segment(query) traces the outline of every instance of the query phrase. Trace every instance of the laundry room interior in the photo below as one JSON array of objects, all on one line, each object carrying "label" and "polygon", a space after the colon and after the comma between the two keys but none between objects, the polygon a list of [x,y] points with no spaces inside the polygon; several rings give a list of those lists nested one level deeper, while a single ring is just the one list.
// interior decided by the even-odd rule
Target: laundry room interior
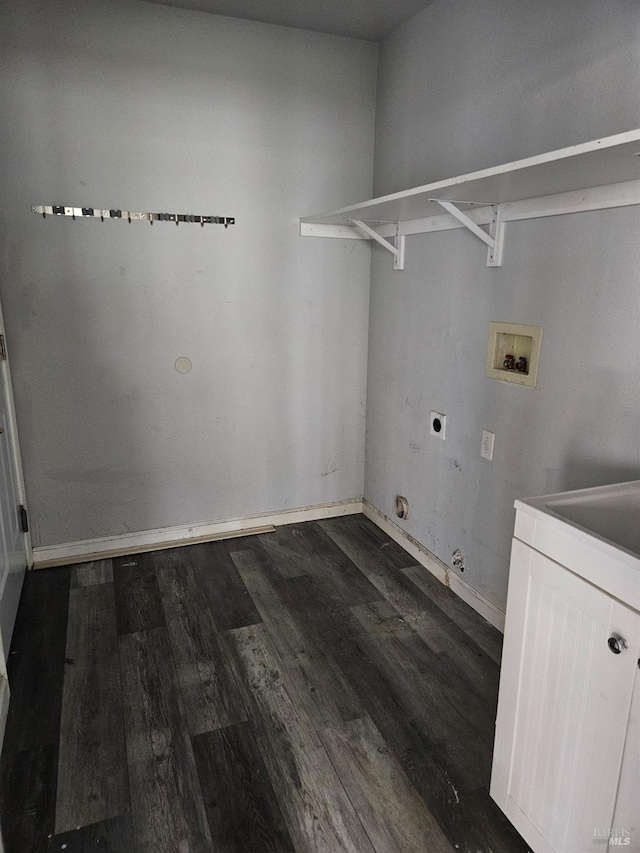
[{"label": "laundry room interior", "polygon": [[[559,515],[623,569],[601,586],[613,604],[603,617],[603,663],[627,666],[610,800],[585,788],[581,803],[603,802],[601,813],[556,821],[563,785],[549,783],[549,801],[516,792],[511,813],[490,782],[502,640],[511,605],[514,536],[576,575],[569,556],[513,532],[517,513],[541,531],[548,508],[529,499],[640,481],[640,6],[633,2],[485,0],[262,4],[248,0],[5,0],[0,5],[0,246],[3,365],[2,531],[5,560],[0,615],[4,653],[0,722],[6,726],[0,774],[0,815],[6,852],[106,849],[113,851],[464,851],[585,853],[585,833],[639,826],[640,805],[629,791],[639,783],[640,649],[640,539],[626,539],[640,508],[639,490],[604,494],[619,519],[600,523],[572,508]],[[554,708],[563,708],[561,684],[567,673],[558,668]],[[539,731],[561,725],[541,710]],[[632,830],[628,850],[640,850],[640,830]],[[526,766],[556,767],[550,754]],[[567,698],[567,721],[583,699]],[[601,583],[585,569],[588,589]]]}]

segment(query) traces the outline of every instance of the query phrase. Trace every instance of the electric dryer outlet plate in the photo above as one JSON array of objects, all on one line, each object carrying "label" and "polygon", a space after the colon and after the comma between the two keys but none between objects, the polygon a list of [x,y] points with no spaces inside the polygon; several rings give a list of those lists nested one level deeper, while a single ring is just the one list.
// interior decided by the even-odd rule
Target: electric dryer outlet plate
[{"label": "electric dryer outlet plate", "polygon": [[446,414],[431,411],[430,416],[430,434],[439,438],[445,441],[446,425]]}]

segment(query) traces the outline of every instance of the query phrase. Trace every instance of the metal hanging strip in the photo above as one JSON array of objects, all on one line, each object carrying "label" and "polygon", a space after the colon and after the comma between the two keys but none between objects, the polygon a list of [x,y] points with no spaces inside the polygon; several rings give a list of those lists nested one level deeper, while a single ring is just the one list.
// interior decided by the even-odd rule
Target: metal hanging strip
[{"label": "metal hanging strip", "polygon": [[48,215],[61,216],[70,216],[74,219],[79,218],[99,218],[103,221],[107,219],[127,219],[129,223],[133,221],[149,221],[151,225],[155,221],[162,221],[173,222],[177,225],[182,222],[199,224],[203,226],[207,224],[221,224],[226,228],[235,224],[235,218],[224,216],[204,216],[185,214],[138,212],[116,209],[100,209],[89,207],[72,207],[48,205],[33,205],[31,208],[32,212],[40,214],[44,217]]}]

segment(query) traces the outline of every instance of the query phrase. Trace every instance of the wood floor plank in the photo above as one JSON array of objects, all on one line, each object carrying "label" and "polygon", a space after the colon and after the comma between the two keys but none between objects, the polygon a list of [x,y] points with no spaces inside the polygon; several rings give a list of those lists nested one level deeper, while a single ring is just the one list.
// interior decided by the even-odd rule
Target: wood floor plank
[{"label": "wood floor plank", "polygon": [[[454,668],[448,667],[414,634],[408,634],[401,640],[390,632],[386,640],[382,639],[383,621],[379,620],[373,606],[360,605],[360,613],[368,607],[371,621],[377,624],[375,631],[362,630],[358,621],[343,617],[342,621],[351,631],[363,656],[371,661],[409,717],[424,731],[430,742],[432,754],[451,776],[457,789],[472,790],[484,784],[488,786],[493,744],[493,728],[480,696],[466,695]],[[452,728],[457,732],[456,738],[447,737]],[[300,586],[303,579],[298,578],[295,585]]]},{"label": "wood floor plank", "polygon": [[[279,588],[288,606],[298,608],[314,628],[328,653],[332,654],[364,705],[369,715],[410,780],[449,840],[465,851],[482,850],[484,842],[481,833],[466,817],[460,806],[459,788],[438,756],[438,744],[428,729],[415,718],[394,685],[389,684],[385,675],[373,662],[367,654],[367,640],[362,627],[348,609],[333,606],[322,598],[322,592],[311,577],[300,577],[284,581]],[[448,738],[458,737],[455,728],[451,725]]]},{"label": "wood floor plank", "polygon": [[392,573],[383,565],[367,568],[367,577],[381,595],[416,631],[420,631],[424,639],[435,652],[444,651],[450,644],[450,633],[447,629],[448,621],[438,609],[429,600],[425,598],[403,573]]},{"label": "wood floor plank", "polygon": [[279,528],[273,533],[262,536],[256,541],[247,543],[249,548],[258,547],[271,558],[273,566],[278,575],[285,578],[295,577],[305,575],[305,565],[309,555],[301,554],[298,545],[298,538],[304,536],[305,525],[288,525]]},{"label": "wood floor plank", "polygon": [[486,849],[498,853],[532,853],[529,847],[523,840],[515,828],[490,796],[488,790],[486,788],[460,794],[460,805],[465,814],[465,818],[479,828]]},{"label": "wood floor plank", "polygon": [[391,636],[401,638],[415,634],[410,625],[409,620],[403,617],[389,601],[384,599],[379,602],[374,602],[368,605],[360,605],[349,608],[369,634],[382,639],[387,639]]},{"label": "wood floor plank", "polygon": [[128,809],[129,797],[126,772],[122,703],[119,667],[119,653],[116,626],[114,592],[111,583],[74,589],[70,591],[69,616],[60,736],[58,782],[56,805],[56,833],[121,815]]},{"label": "wood floor plank", "polygon": [[88,853],[92,851],[99,853],[137,853],[134,842],[130,816],[127,814],[87,826],[79,828],[51,837],[47,849],[47,853]]},{"label": "wood floor plank", "polygon": [[[387,599],[405,619],[415,633],[435,652],[445,656],[461,671],[466,674],[475,691],[482,695],[492,708],[496,706],[499,681],[499,666],[471,637],[456,626],[455,622],[418,590],[419,598],[413,599],[413,593],[391,579],[379,580],[379,588],[385,592]],[[407,593],[412,597],[412,603],[407,605]]]},{"label": "wood floor plank", "polygon": [[[369,521],[358,516],[341,519],[330,519],[319,523],[369,578],[371,574],[388,577],[393,575],[398,581],[398,572],[384,572],[384,566],[398,569],[436,605],[455,622],[457,631],[461,627],[477,645],[499,665],[501,657],[501,634],[454,593],[430,574],[425,568]],[[403,584],[400,588],[411,601],[411,590]]]},{"label": "wood floor plank", "polygon": [[45,853],[49,837],[54,830],[57,751],[53,743],[28,750],[7,753],[3,752],[0,775],[0,817],[5,853]]},{"label": "wood floor plank", "polygon": [[118,629],[119,635],[154,629],[164,626],[164,617],[154,569],[154,553],[147,553],[113,558],[113,569]]},{"label": "wood floor plank", "polygon": [[[248,536],[236,536],[223,540],[223,543],[228,553],[231,554],[236,551],[249,549],[255,546],[256,540],[256,535],[250,535]],[[259,537],[273,535],[271,531],[267,533],[258,534]]]},{"label": "wood floor plank", "polygon": [[[217,543],[214,551],[190,545],[168,556],[146,555],[114,559],[112,584],[106,566],[93,565],[28,573],[9,658],[12,692],[9,723],[0,764],[0,819],[6,827],[7,853],[46,853],[100,849],[117,853],[293,853],[439,851],[443,836],[458,853],[525,853],[527,846],[489,798],[488,783],[498,681],[499,635],[365,518],[354,516],[285,527],[274,533]],[[55,835],[54,801],[58,771],[65,763],[57,756],[66,655],[72,694],[86,696],[74,718],[65,704],[64,737],[88,740],[76,781],[66,783],[81,801],[74,811],[106,805],[113,787],[113,769],[102,753],[104,709],[112,706],[106,687],[93,681],[96,671],[110,683],[112,638],[119,650],[126,758],[118,763],[129,777],[130,800],[119,814],[75,828],[90,815],[68,818],[69,828]],[[111,640],[96,621],[96,601],[111,592]],[[116,738],[118,714],[109,718],[109,738]],[[66,650],[68,614],[70,643],[81,651]]]},{"label": "wood floor plank", "polygon": [[[392,604],[403,617],[416,617],[426,611],[438,611],[434,603],[416,587],[395,563],[400,562],[400,558],[388,559],[394,553],[383,550],[379,542],[370,536],[368,530],[364,531],[353,522],[347,527],[333,523],[342,519],[331,519],[320,523],[322,527],[352,561],[384,598]],[[411,557],[403,551],[406,557],[406,562],[411,565]],[[434,644],[438,642],[438,634],[433,637]]]},{"label": "wood floor plank", "polygon": [[174,659],[190,733],[196,735],[247,719],[243,699],[225,659],[226,653],[221,647],[215,623],[207,602],[207,597],[191,560],[193,549],[184,547],[156,552],[155,557],[155,568]]},{"label": "wood floor plank", "polygon": [[294,853],[294,847],[272,787],[250,723],[246,722],[201,735],[192,739],[196,763],[213,842],[213,849],[218,853]]},{"label": "wood floor plank", "polygon": [[113,576],[112,559],[106,559],[76,565],[72,567],[71,589],[81,587],[112,582]]},{"label": "wood floor plank", "polygon": [[401,569],[417,565],[417,561],[385,533],[368,519],[362,515],[353,515],[323,520],[318,523],[328,534],[351,558],[358,566],[365,557],[377,561],[381,560],[391,567]]},{"label": "wood floor plank", "polygon": [[189,547],[190,557],[208,601],[210,608],[219,631],[224,631],[257,623],[261,621],[252,599],[240,577],[223,542],[199,543]]},{"label": "wood floor plank", "polygon": [[322,523],[323,527],[329,528],[332,536],[337,541],[381,595],[390,603],[434,652],[447,654],[456,665],[472,677],[475,687],[488,701],[495,703],[499,680],[499,668],[495,661],[469,636],[462,631],[451,617],[445,612],[407,576],[406,571],[398,568],[387,557],[386,551],[380,558],[380,551],[354,523],[348,528],[331,526],[335,519]]},{"label": "wood floor plank", "polygon": [[[495,712],[488,710],[482,699],[471,691],[460,673],[445,660],[436,655],[414,634],[400,638],[390,635],[386,641],[362,632],[358,637],[361,648],[382,674],[409,714],[428,735],[433,743],[433,753],[454,780],[457,790],[472,790],[482,785],[488,787],[493,748]],[[452,730],[456,732],[456,737],[449,737]],[[376,613],[370,608],[372,616]]]},{"label": "wood floor plank", "polygon": [[302,623],[296,620],[269,579],[265,556],[253,550],[233,552],[232,558],[261,615],[262,619],[291,679],[296,687],[306,711],[317,728],[335,724],[362,716],[364,710],[362,705],[337,665],[314,642]]},{"label": "wood floor plank", "polygon": [[191,853],[210,853],[212,845],[185,716],[166,629],[155,629],[150,631],[127,634],[120,638],[120,651],[123,687],[127,700],[125,707],[125,727],[131,798],[131,814],[135,841],[140,853],[157,853],[161,851],[187,851]]},{"label": "wood floor plank", "polygon": [[27,572],[15,624],[8,662],[8,674],[11,696],[2,752],[29,750],[48,744],[56,744],[59,736],[67,626],[71,571],[68,567]]},{"label": "wood floor plank", "polygon": [[312,522],[278,528],[276,534],[258,537],[256,544],[270,559],[277,576],[285,578],[306,575],[314,577],[325,589],[327,593],[346,604],[360,604],[380,599],[380,594],[345,554],[343,550],[332,540],[318,524]]},{"label": "wood floor plank", "polygon": [[488,655],[499,665],[501,661],[502,647],[502,634],[475,611],[449,588],[440,582],[423,566],[418,565],[404,570],[403,573],[445,613],[454,621],[457,627],[461,629]]},{"label": "wood floor plank", "polygon": [[[421,681],[434,686],[442,695],[443,709],[446,704],[455,716],[461,714],[463,718],[463,729],[469,727],[487,742],[490,750],[493,741],[497,703],[497,685],[493,696],[487,698],[485,689],[478,689],[476,676],[460,667],[447,653],[436,654],[413,629],[411,620],[399,618],[396,610],[387,601],[351,608],[353,612],[368,633],[378,640],[393,640],[400,643],[408,655],[411,663],[423,677]],[[378,648],[384,648],[384,642]]]},{"label": "wood floor plank", "polygon": [[265,764],[296,849],[300,853],[334,853],[339,850],[349,853],[372,853],[373,849],[310,721],[302,709],[264,625],[257,625],[230,631],[226,638],[234,652],[234,659],[252,702],[254,724]]},{"label": "wood floor plank", "polygon": [[377,853],[452,853],[453,848],[391,752],[369,717],[323,730],[320,734],[322,741],[355,809],[358,814]]}]

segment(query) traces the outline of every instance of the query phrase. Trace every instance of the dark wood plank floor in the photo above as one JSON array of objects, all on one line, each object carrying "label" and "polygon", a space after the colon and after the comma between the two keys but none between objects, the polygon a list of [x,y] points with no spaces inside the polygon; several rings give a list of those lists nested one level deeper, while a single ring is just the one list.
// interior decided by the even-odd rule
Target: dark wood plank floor
[{"label": "dark wood plank floor", "polygon": [[502,636],[363,516],[281,527],[274,533],[28,573],[8,662],[12,695],[0,769],[0,815],[6,853],[105,851],[112,853],[282,853],[526,853],[528,848],[488,796]]}]

